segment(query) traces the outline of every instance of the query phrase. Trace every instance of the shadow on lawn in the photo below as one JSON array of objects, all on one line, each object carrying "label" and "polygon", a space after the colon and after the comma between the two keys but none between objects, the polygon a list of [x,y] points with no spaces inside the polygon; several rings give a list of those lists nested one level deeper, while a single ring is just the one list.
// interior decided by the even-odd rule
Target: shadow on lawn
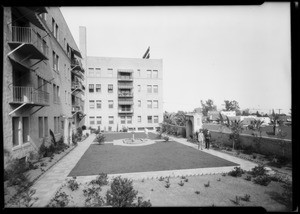
[{"label": "shadow on lawn", "polygon": [[281,204],[285,205],[287,209],[291,210],[292,208],[292,206],[288,200],[279,193],[274,191],[266,191],[266,195],[267,193],[270,197],[272,199]]}]

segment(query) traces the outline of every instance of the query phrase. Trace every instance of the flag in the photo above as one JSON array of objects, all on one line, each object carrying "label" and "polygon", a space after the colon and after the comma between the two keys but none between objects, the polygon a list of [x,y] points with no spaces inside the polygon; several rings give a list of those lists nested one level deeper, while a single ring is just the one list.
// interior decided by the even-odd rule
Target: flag
[{"label": "flag", "polygon": [[143,54],[143,58],[146,58],[150,51],[150,46],[149,46],[146,51],[144,55]]}]

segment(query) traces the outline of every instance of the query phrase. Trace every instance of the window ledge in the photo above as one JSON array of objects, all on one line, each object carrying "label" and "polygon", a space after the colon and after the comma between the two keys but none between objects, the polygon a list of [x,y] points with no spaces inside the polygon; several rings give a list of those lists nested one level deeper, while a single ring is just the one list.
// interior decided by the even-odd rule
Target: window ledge
[{"label": "window ledge", "polygon": [[29,146],[30,146],[30,142],[26,142],[22,144],[14,147],[13,146],[12,151],[15,151],[20,149],[25,148]]}]

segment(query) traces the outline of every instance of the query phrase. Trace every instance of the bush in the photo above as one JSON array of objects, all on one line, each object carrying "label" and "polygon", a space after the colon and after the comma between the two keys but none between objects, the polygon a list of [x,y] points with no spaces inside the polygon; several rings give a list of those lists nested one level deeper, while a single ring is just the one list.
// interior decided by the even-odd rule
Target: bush
[{"label": "bush", "polygon": [[261,176],[266,175],[266,171],[267,171],[263,165],[257,165],[259,166],[255,166],[254,169],[253,167],[250,173],[254,176],[253,177]]},{"label": "bush", "polygon": [[83,190],[84,196],[86,197],[85,202],[85,206],[91,207],[95,207],[102,206],[104,204],[104,200],[103,199],[100,195],[101,190],[102,190],[100,186],[97,187],[93,186]]},{"label": "bush", "polygon": [[241,177],[242,175],[243,173],[244,175],[244,170],[243,170],[239,167],[234,167],[234,170],[231,171],[227,174],[234,177]]},{"label": "bush", "polygon": [[26,187],[29,183],[28,179],[24,174],[24,173],[26,170],[26,165],[23,163],[18,159],[10,159],[5,170],[6,172],[6,177],[8,181],[8,186],[18,185],[20,188]]},{"label": "bush", "polygon": [[254,152],[254,150],[252,146],[244,146],[242,149],[242,153],[250,155]]},{"label": "bush", "polygon": [[260,175],[258,176],[253,179],[254,183],[261,185],[266,186],[271,182],[271,178],[267,175]]},{"label": "bush", "polygon": [[82,130],[86,130],[86,126],[84,125],[80,128],[82,128]]},{"label": "bush", "polygon": [[97,134],[97,135],[93,142],[96,142],[101,145],[105,142],[105,136],[104,135],[100,133],[101,134]]},{"label": "bush", "polygon": [[70,200],[68,195],[64,192],[60,193],[56,193],[55,195],[55,199],[54,197],[53,202],[49,203],[51,204],[47,206],[54,207],[66,207],[69,203]]},{"label": "bush", "polygon": [[119,176],[113,179],[111,186],[111,189],[107,191],[106,196],[107,200],[107,204],[112,206],[115,207],[128,207],[147,206],[151,206],[151,205],[150,201],[146,202],[142,202],[142,198],[138,198],[138,199],[137,203],[134,203],[135,198],[136,200],[137,194],[138,192],[133,189],[132,180],[130,180],[126,178],[122,178]]},{"label": "bush", "polygon": [[73,191],[78,189],[79,187],[79,185],[75,179],[76,179],[76,177],[72,177],[74,178],[70,180],[67,182],[69,188]]},{"label": "bush", "polygon": [[108,179],[107,174],[103,173],[100,173],[97,177],[96,179],[91,181],[90,184],[96,184],[100,186],[103,186],[108,184]]},{"label": "bush", "polygon": [[169,137],[167,136],[165,136],[162,138],[166,141],[164,142],[168,142],[169,141]]},{"label": "bush", "polygon": [[292,190],[293,192],[292,186],[292,182],[288,180],[286,180],[282,186],[284,189],[283,193],[282,194],[283,199],[285,203],[285,206],[288,208],[292,208],[292,196],[293,198]]}]

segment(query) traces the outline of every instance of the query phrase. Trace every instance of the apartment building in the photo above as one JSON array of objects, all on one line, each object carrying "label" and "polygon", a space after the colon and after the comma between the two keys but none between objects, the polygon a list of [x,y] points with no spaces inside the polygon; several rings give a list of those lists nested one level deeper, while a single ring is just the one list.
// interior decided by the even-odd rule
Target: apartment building
[{"label": "apartment building", "polygon": [[72,131],[79,124],[79,120],[83,113],[83,103],[81,103],[81,109],[75,109],[71,99],[78,94],[81,96],[84,89],[80,84],[83,80],[83,68],[80,63],[81,54],[58,7],[3,7],[3,100],[2,104],[3,110],[3,146],[13,157],[22,159],[32,150],[38,151],[39,147],[44,140],[49,140],[51,129],[54,134],[57,141],[62,135],[66,144],[71,142]]},{"label": "apartment building", "polygon": [[162,96],[163,92],[163,78],[162,59],[146,59],[130,58],[100,57],[86,56],[86,31],[85,27],[80,27],[80,46],[83,56],[83,61],[85,65],[86,75],[85,116],[85,126],[93,128],[99,128],[104,131],[119,131],[128,128],[128,130],[143,131],[145,127],[152,131],[163,121],[163,100]]}]

